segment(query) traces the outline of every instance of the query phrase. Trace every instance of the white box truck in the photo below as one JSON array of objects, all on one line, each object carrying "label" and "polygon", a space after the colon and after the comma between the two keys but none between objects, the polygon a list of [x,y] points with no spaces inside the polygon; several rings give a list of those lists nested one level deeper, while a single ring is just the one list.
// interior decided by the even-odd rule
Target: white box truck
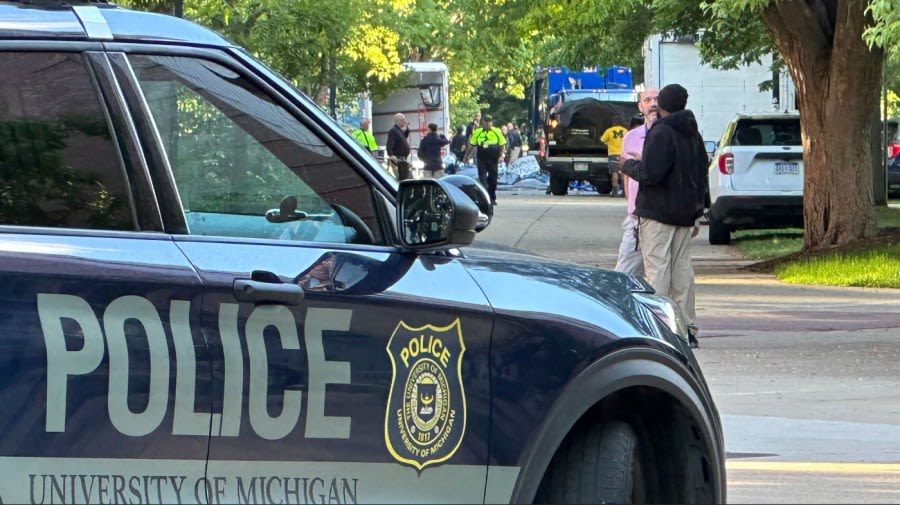
[{"label": "white box truck", "polygon": [[454,132],[450,132],[448,68],[443,62],[408,62],[403,65],[412,72],[407,86],[398,90],[385,100],[372,103],[372,130],[378,145],[383,149],[386,143],[387,134],[394,124],[394,115],[399,112],[404,113],[409,124],[410,132],[409,140],[414,154],[422,138],[427,132],[427,124],[432,123],[438,124],[438,131],[450,138]]},{"label": "white box truck", "polygon": [[[703,63],[696,43],[700,35],[677,38],[656,34],[645,40],[643,51],[645,71],[645,86],[660,88],[668,84],[677,83],[685,87],[689,94],[687,107],[695,114],[704,140],[718,141],[726,124],[737,113],[759,113],[780,111],[796,112],[795,90],[789,74],[774,75],[770,67],[772,58],[767,56],[760,64],[746,65],[734,70],[719,70]],[[774,78],[778,79],[772,89],[765,91],[758,89],[761,83]]]}]

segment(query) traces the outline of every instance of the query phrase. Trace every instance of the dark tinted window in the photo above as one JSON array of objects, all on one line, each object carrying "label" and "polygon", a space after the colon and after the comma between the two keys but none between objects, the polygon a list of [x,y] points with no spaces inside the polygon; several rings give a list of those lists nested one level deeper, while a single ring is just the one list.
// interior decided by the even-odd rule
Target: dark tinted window
[{"label": "dark tinted window", "polygon": [[741,146],[801,146],[800,123],[799,118],[773,118],[771,119],[742,119],[738,121],[730,144]]},{"label": "dark tinted window", "polygon": [[248,80],[232,70],[207,60],[167,56],[132,56],[131,61],[160,133],[173,170],[190,234],[340,243],[381,243],[382,239],[369,184],[320,138]]},{"label": "dark tinted window", "polygon": [[75,54],[30,53],[0,52],[0,144],[0,224],[78,228],[113,229],[135,229],[125,178],[96,89],[80,56]]}]

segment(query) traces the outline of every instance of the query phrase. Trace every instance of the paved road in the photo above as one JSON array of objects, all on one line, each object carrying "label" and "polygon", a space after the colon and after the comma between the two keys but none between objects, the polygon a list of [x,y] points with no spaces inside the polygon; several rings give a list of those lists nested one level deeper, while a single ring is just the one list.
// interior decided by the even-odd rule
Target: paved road
[{"label": "paved road", "polygon": [[[900,290],[888,290],[787,285],[770,276],[740,269],[748,264],[731,246],[709,246],[704,229],[692,243],[697,274],[697,308],[702,347],[696,352],[715,396],[725,427],[730,503],[900,503]],[[535,190],[508,191],[501,191],[494,221],[477,239],[521,247],[543,255],[603,267],[614,266],[625,202],[619,199],[581,193],[558,198]]]}]

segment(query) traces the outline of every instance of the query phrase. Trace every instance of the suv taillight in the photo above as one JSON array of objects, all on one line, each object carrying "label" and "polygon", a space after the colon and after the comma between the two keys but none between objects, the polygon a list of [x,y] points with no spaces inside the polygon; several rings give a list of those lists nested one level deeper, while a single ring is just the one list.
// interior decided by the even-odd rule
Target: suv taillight
[{"label": "suv taillight", "polygon": [[900,142],[897,142],[889,144],[888,149],[888,157],[894,157],[900,154]]},{"label": "suv taillight", "polygon": [[719,156],[718,161],[718,166],[721,173],[725,175],[729,175],[733,173],[734,169],[734,157],[732,153],[724,153]]}]

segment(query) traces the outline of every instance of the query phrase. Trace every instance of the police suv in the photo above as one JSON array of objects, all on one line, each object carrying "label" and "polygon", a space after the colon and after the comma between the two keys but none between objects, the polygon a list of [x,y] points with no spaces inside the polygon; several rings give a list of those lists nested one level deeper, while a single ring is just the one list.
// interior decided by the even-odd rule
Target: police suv
[{"label": "police suv", "polygon": [[632,276],[469,245],[489,222],[491,208],[483,188],[464,176],[396,182],[344,131],[284,79],[221,36],[182,19],[133,11],[100,2],[0,1],[0,331],[2,433],[0,440],[0,502],[38,504],[472,502],[636,502],[709,503],[726,501],[722,426],[675,305]]}]

